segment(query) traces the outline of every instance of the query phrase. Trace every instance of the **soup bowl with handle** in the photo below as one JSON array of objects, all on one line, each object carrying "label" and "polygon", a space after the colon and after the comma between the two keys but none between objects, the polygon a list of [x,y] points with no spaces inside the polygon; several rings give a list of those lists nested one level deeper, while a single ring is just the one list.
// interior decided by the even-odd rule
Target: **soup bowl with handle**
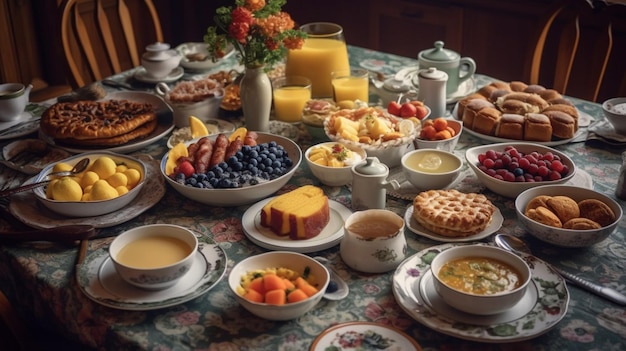
[{"label": "soup bowl with handle", "polygon": [[166,224],[154,224],[136,227],[122,233],[114,239],[109,248],[109,253],[116,271],[123,280],[136,287],[148,290],[162,290],[174,286],[183,276],[189,272],[194,261],[194,257],[198,249],[198,241],[194,232],[181,226]]},{"label": "soup bowl with handle", "polygon": [[[531,270],[527,263],[520,257],[508,251],[490,245],[462,245],[440,252],[432,261],[431,268],[435,290],[447,304],[463,312],[479,315],[491,315],[503,312],[515,306],[523,297],[531,280]],[[443,266],[459,259],[461,260],[476,259],[484,260],[480,267],[494,267],[494,263],[503,264],[511,269],[503,275],[497,277],[501,279],[508,279],[510,275],[518,282],[501,291],[493,291],[486,293],[459,288],[452,279],[457,272],[465,277],[465,284],[471,287],[473,283],[470,279],[470,272],[463,272],[463,264],[453,270],[448,270]],[[493,272],[488,268],[483,271],[474,271],[473,278],[478,278],[477,274],[485,274]],[[485,279],[491,281],[492,277]]]}]

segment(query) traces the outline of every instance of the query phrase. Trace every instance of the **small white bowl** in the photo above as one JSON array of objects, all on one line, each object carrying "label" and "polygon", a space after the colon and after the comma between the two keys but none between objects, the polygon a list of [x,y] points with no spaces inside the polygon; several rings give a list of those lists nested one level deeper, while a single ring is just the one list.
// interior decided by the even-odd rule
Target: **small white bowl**
[{"label": "small white bowl", "polygon": [[[532,235],[540,240],[557,246],[570,248],[587,247],[598,243],[604,240],[614,231],[621,220],[623,213],[622,207],[614,200],[611,197],[590,189],[580,187],[564,185],[544,185],[546,186],[534,187],[523,192],[515,199],[515,207],[518,219],[523,227]],[[567,196],[578,202],[587,199],[596,199],[602,201],[610,207],[616,216],[616,220],[609,225],[599,229],[589,230],[576,230],[552,227],[538,222],[531,219],[524,214],[527,205],[530,200],[539,195],[544,195],[553,196],[560,195]]]},{"label": "small white bowl", "polygon": [[47,198],[46,194],[45,187],[40,187],[33,190],[35,196],[40,202],[44,206],[52,211],[65,216],[72,217],[86,217],[99,216],[119,210],[134,200],[141,191],[145,182],[146,170],[146,165],[139,159],[129,156],[106,151],[96,151],[76,155],[47,166],[36,176],[34,182],[40,182],[48,179],[48,175],[57,163],[65,163],[74,165],[84,158],[90,158],[90,167],[98,157],[107,156],[114,160],[116,164],[127,164],[140,171],[141,177],[137,185],[126,193],[110,200],[90,201],[60,201]]},{"label": "small white bowl", "polygon": [[[612,125],[618,134],[626,135],[626,97],[619,97],[615,98],[609,99],[603,102],[602,107],[604,114],[608,120]],[[620,105],[620,110],[617,112],[613,106]]]},{"label": "small white bowl", "polygon": [[[286,173],[275,179],[250,186],[246,186],[238,188],[216,189],[198,188],[189,186],[182,184],[171,178],[165,172],[165,168],[169,152],[164,155],[161,161],[160,168],[161,172],[165,178],[167,183],[182,195],[197,202],[213,206],[236,206],[253,203],[269,196],[277,191],[287,183],[293,176],[302,161],[302,152],[299,146],[290,139],[280,136],[267,133],[257,132],[258,136],[257,143],[259,144],[274,141],[279,145],[284,147],[293,163],[291,169]],[[196,141],[195,139],[186,143],[188,145]]]},{"label": "small white bowl", "polygon": [[[198,242],[197,238],[193,232],[181,226],[166,224],[153,224],[133,228],[118,235],[112,242],[109,248],[109,253],[116,271],[122,279],[132,285],[143,289],[152,290],[162,290],[173,286],[191,269],[196,252],[198,248]],[[149,238],[151,237],[161,237],[174,238],[182,241],[182,245],[188,246],[188,251],[185,247],[186,256],[176,262],[150,268],[143,268],[126,264],[120,261],[120,251],[132,242],[144,238]],[[178,245],[172,242],[166,242],[161,247],[164,251],[153,251],[148,254],[154,257],[161,257],[165,256],[169,245],[173,245],[175,249],[179,249]]]},{"label": "small white bowl", "polygon": [[[322,298],[328,286],[330,279],[330,273],[324,265],[312,258],[306,255],[294,252],[282,251],[272,251],[261,254],[252,256],[241,261],[234,266],[229,275],[228,284],[236,299],[244,308],[253,314],[264,319],[280,321],[295,319],[303,315],[314,308]],[[247,273],[255,270],[281,267],[288,268],[301,274],[308,269],[315,278],[318,284],[318,292],[312,296],[304,300],[298,302],[281,305],[274,305],[249,301],[237,293],[241,280]]]},{"label": "small white bowl", "polygon": [[[459,175],[463,165],[463,160],[452,152],[434,149],[419,149],[410,151],[403,156],[401,160],[402,169],[406,178],[412,185],[421,190],[432,190],[443,189],[453,183]],[[419,159],[432,154],[439,157],[442,161],[442,165],[448,164],[450,169],[442,171],[437,171],[429,172],[422,169],[416,168]]]},{"label": "small white bowl", "polygon": [[[534,143],[524,142],[516,142],[514,143],[500,143],[477,146],[466,150],[465,156],[468,164],[475,174],[478,179],[490,190],[505,197],[514,198],[527,189],[539,186],[546,185],[563,184],[572,178],[576,172],[576,167],[572,159],[565,154],[553,148]],[[527,154],[536,151],[542,154],[549,152],[559,156],[563,164],[570,168],[567,175],[558,180],[534,182],[513,182],[500,180],[490,176],[478,168],[479,161],[478,157],[481,153],[485,153],[489,150],[493,150],[501,152],[508,146],[513,146],[520,152]]]},{"label": "small white bowl", "polygon": [[[347,146],[338,142],[327,142],[310,146],[305,152],[305,159],[314,176],[318,178],[323,184],[330,186],[343,186],[351,183],[352,179],[352,170],[351,172],[352,165],[360,162],[366,158],[366,155],[365,151],[354,146]],[[341,145],[353,151],[360,158],[342,167],[331,167],[312,162],[309,158],[310,153],[315,147],[324,146],[332,147],[332,146],[337,144]]]},{"label": "small white bowl", "polygon": [[[530,269],[527,263],[518,256],[508,251],[493,246],[483,245],[463,245],[448,249],[438,254],[432,261],[431,268],[435,288],[437,292],[447,304],[461,311],[472,314],[481,315],[491,315],[503,312],[517,304],[524,295],[532,277]],[[519,273],[521,284],[516,288],[509,291],[488,295],[478,295],[460,291],[453,288],[441,281],[438,274],[441,268],[445,263],[455,259],[465,258],[463,257],[483,257],[493,259],[507,264]]]},{"label": "small white bowl", "polygon": [[415,139],[414,143],[417,149],[438,149],[450,152],[453,152],[457,145],[461,135],[463,128],[463,124],[459,121],[451,119],[447,119],[448,126],[452,128],[455,132],[455,136],[449,139],[441,140],[430,140],[420,139],[419,134]]}]

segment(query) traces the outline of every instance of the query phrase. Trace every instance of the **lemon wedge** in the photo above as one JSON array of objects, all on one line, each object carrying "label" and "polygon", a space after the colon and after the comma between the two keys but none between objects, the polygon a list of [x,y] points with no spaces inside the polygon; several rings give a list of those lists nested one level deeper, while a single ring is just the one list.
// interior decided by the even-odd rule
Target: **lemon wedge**
[{"label": "lemon wedge", "polygon": [[437,154],[431,153],[429,153],[425,155],[424,156],[418,165],[419,168],[426,171],[435,171],[440,167],[442,163],[442,159]]},{"label": "lemon wedge", "polygon": [[183,143],[179,143],[171,149],[168,155],[168,158],[166,162],[165,171],[167,175],[171,175],[174,171],[174,170],[177,165],[177,161],[181,156],[188,157],[188,151],[187,146]]},{"label": "lemon wedge", "polygon": [[407,136],[412,135],[416,127],[416,124],[412,121],[408,119],[407,119],[400,121],[398,124],[398,131],[404,135],[405,136]]},{"label": "lemon wedge", "polygon": [[243,127],[238,127],[228,138],[230,142],[235,141],[237,138],[238,137],[243,141],[245,138],[247,134],[247,128]]},{"label": "lemon wedge", "polygon": [[209,135],[209,133],[205,123],[198,118],[194,116],[190,116],[189,118],[189,122],[192,136],[192,138],[195,138]]}]

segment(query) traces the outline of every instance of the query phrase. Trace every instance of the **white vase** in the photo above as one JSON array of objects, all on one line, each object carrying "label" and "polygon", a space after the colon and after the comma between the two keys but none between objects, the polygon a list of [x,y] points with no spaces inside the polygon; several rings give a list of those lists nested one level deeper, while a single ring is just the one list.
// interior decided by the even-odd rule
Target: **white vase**
[{"label": "white vase", "polygon": [[264,132],[269,132],[269,124],[272,101],[272,90],[271,83],[264,69],[264,65],[259,67],[246,67],[245,73],[240,84],[240,94],[243,112],[246,128],[250,130]]}]

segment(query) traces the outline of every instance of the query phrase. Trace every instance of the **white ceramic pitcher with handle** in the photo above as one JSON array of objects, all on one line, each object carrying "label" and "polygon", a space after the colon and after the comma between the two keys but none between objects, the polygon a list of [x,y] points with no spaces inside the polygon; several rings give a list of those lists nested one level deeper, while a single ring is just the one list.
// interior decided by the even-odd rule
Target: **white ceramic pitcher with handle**
[{"label": "white ceramic pitcher with handle", "polygon": [[[476,70],[476,63],[471,57],[463,57],[458,53],[444,48],[444,41],[436,41],[433,48],[421,51],[418,55],[418,64],[420,70],[432,67],[444,72],[448,75],[446,90],[447,97],[453,94],[459,89],[459,85],[473,76]],[[464,67],[466,69],[460,69]]]}]

